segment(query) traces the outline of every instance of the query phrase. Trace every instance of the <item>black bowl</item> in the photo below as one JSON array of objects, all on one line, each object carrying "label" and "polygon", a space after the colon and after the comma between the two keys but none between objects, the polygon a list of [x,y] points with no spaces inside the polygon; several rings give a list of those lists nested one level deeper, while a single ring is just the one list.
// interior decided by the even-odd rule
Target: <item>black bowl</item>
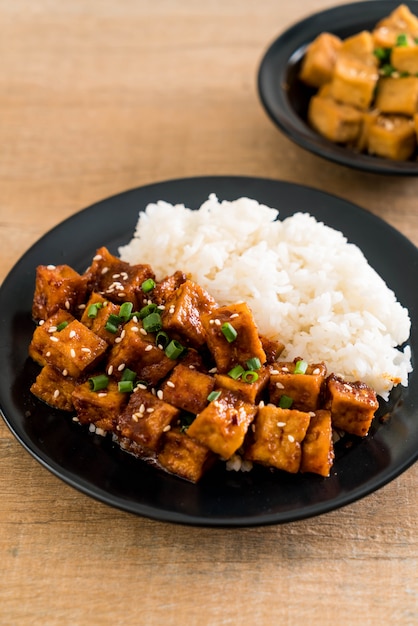
[{"label": "black bowl", "polygon": [[[323,31],[334,33],[342,39],[365,30],[372,30],[378,21],[392,12],[401,3],[396,0],[371,0],[339,6],[317,13],[295,24],[279,36],[268,48],[261,62],[258,74],[258,88],[261,101],[266,111],[277,126],[295,143],[321,157],[346,166],[373,173],[418,176],[418,161],[397,161],[364,154],[360,154],[346,147],[335,144],[316,133],[307,123],[307,112],[309,101],[315,91],[302,83],[298,77],[301,63],[307,47]],[[412,12],[418,8],[416,2],[405,2]]]}]

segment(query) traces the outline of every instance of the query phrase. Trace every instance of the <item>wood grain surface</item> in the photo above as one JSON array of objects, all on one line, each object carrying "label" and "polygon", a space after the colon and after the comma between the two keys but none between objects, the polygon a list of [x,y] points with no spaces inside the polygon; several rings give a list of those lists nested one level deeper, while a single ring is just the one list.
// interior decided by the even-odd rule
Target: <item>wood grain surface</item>
[{"label": "wood grain surface", "polygon": [[[232,174],[270,177],[301,183],[341,196],[380,216],[418,244],[418,179],[369,175],[329,163],[297,147],[275,128],[262,109],[256,90],[257,67],[267,46],[287,26],[315,11],[342,3],[335,0],[284,2],[273,0],[120,0],[0,0],[0,281],[29,246],[54,225],[92,203],[126,189],[166,179],[207,174]],[[86,497],[60,481],[29,456],[0,419],[0,624],[5,626],[120,625],[170,626],[211,625],[258,626],[312,624],[412,625],[418,623],[418,468],[417,464],[379,491],[342,509],[309,520],[277,526],[231,530],[196,528],[160,523],[121,512]]]}]

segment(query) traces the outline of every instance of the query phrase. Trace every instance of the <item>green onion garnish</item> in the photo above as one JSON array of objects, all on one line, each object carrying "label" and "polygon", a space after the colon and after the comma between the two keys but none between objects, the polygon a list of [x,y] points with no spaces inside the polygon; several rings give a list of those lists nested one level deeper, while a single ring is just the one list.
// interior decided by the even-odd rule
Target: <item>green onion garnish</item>
[{"label": "green onion garnish", "polygon": [[118,333],[119,324],[120,326],[121,321],[120,317],[114,314],[110,314],[105,325],[105,330],[106,330],[114,334]]},{"label": "green onion garnish", "polygon": [[221,391],[212,391],[207,397],[208,402],[211,402],[217,400],[221,394]]},{"label": "green onion garnish", "polygon": [[136,372],[133,371],[128,368],[123,369],[123,373],[121,379],[123,381],[129,381],[133,382],[135,380],[136,376]]},{"label": "green onion garnish", "polygon": [[404,33],[402,33],[398,35],[396,41],[396,46],[407,46],[408,44],[408,39],[406,34]]},{"label": "green onion garnish", "polygon": [[124,302],[120,307],[119,313],[119,317],[122,322],[125,322],[129,320],[132,312],[133,306],[134,305],[130,302]]},{"label": "green onion garnish", "polygon": [[156,338],[156,344],[157,346],[161,346],[164,348],[168,345],[169,341],[169,337],[166,332],[162,331],[161,331],[157,333]]},{"label": "green onion garnish", "polygon": [[238,365],[234,367],[228,372],[228,376],[229,376],[235,380],[237,380],[243,375],[245,371],[243,367],[240,365]]},{"label": "green onion garnish", "polygon": [[229,343],[234,342],[237,336],[237,332],[233,326],[228,322],[226,322],[221,326],[221,330],[223,334]]},{"label": "green onion garnish", "polygon": [[148,314],[142,321],[143,327],[147,332],[156,332],[160,331],[162,326],[162,322],[160,314],[156,312]]},{"label": "green onion garnish", "polygon": [[387,48],[379,47],[380,48],[376,48],[373,52],[374,54],[381,63],[389,63],[390,59],[391,52],[391,48]]},{"label": "green onion garnish", "polygon": [[172,340],[167,346],[165,349],[165,353],[168,358],[173,359],[173,360],[177,358],[184,352],[185,348],[176,340]]},{"label": "green onion garnish", "polygon": [[133,382],[130,380],[122,380],[118,382],[118,391],[122,393],[129,393],[133,391]]},{"label": "green onion garnish", "polygon": [[261,368],[261,364],[260,360],[256,357],[253,357],[246,361],[247,368],[250,370],[257,370]]},{"label": "green onion garnish", "polygon": [[294,374],[305,374],[307,370],[308,364],[305,360],[298,360],[295,365],[294,372]]},{"label": "green onion garnish", "polygon": [[99,391],[107,388],[109,382],[109,378],[106,374],[102,374],[89,378],[88,380],[91,390],[95,391]]},{"label": "green onion garnish", "polygon": [[242,380],[247,383],[253,383],[257,381],[259,377],[258,373],[252,370],[246,370],[242,375]]},{"label": "green onion garnish", "polygon": [[64,321],[57,325],[57,331],[59,332],[63,330],[66,326],[68,326],[69,321]]},{"label": "green onion garnish", "polygon": [[279,407],[285,409],[289,409],[292,405],[293,403],[293,399],[290,397],[286,395],[282,395],[279,401]]},{"label": "green onion garnish", "polygon": [[102,302],[98,302],[91,304],[88,309],[87,314],[88,318],[92,318],[93,319],[97,317],[99,309],[100,309],[104,306]]},{"label": "green onion garnish", "polygon": [[391,76],[395,69],[390,63],[383,65],[381,69],[382,74],[386,77]]},{"label": "green onion garnish", "polygon": [[141,288],[144,293],[147,293],[151,291],[155,288],[156,284],[154,280],[151,278],[150,278],[146,280],[141,284]]},{"label": "green onion garnish", "polygon": [[157,311],[157,305],[153,303],[152,303],[143,307],[137,314],[140,319],[144,319],[146,317],[150,314]]}]

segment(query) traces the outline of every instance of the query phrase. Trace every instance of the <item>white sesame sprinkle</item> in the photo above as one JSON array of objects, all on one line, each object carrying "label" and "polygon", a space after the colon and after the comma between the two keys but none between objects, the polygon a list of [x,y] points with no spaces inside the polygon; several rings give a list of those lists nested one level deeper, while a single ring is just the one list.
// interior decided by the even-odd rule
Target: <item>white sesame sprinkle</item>
[{"label": "white sesame sprinkle", "polygon": [[68,311],[70,308],[70,304],[69,300],[66,300],[65,303],[65,307]]},{"label": "white sesame sprinkle", "polygon": [[157,392],[157,396],[161,401],[163,398],[163,392],[162,390],[158,390]]},{"label": "white sesame sprinkle", "polygon": [[56,266],[52,264],[48,265],[47,264],[47,268],[48,270],[52,270],[56,269]]},{"label": "white sesame sprinkle", "polygon": [[189,365],[189,369],[194,370],[195,370],[195,366],[191,364]]},{"label": "white sesame sprinkle", "polygon": [[93,261],[97,261],[102,260],[102,255],[98,254],[93,257]]},{"label": "white sesame sprinkle", "polygon": [[146,336],[148,334],[146,330],[144,328],[140,328],[139,332],[143,335]]},{"label": "white sesame sprinkle", "polygon": [[212,319],[210,319],[209,322],[210,325],[213,325],[214,324],[214,320]]},{"label": "white sesame sprinkle", "polygon": [[84,304],[80,304],[79,306],[78,304],[78,309],[82,310],[86,308],[86,305]]},{"label": "white sesame sprinkle", "polygon": [[51,356],[51,352],[49,351],[47,351],[45,356],[48,357],[50,357]]},{"label": "white sesame sprinkle", "polygon": [[89,353],[91,352],[91,349],[87,347],[82,347],[81,350],[82,352]]},{"label": "white sesame sprinkle", "polygon": [[101,393],[100,391],[97,395],[102,398],[107,396],[107,392],[103,391]]},{"label": "white sesame sprinkle", "polygon": [[217,368],[215,367],[209,370],[210,375],[211,374],[213,374],[217,372]]},{"label": "white sesame sprinkle", "polygon": [[320,368],[315,368],[312,373],[315,375],[318,375],[320,372]]},{"label": "white sesame sprinkle", "polygon": [[121,272],[121,276],[124,280],[128,280],[129,276],[127,272]]},{"label": "white sesame sprinkle", "polygon": [[123,329],[120,336],[122,340],[125,336],[127,334],[125,333],[127,332]]},{"label": "white sesame sprinkle", "polygon": [[123,371],[123,369],[124,369],[126,365],[125,363],[121,363],[118,367],[118,369],[117,367],[118,371]]},{"label": "white sesame sprinkle", "polygon": [[315,416],[315,412],[311,411],[309,413],[308,411],[308,415],[311,417],[314,417]]},{"label": "white sesame sprinkle", "polygon": [[276,387],[279,389],[284,389],[284,385],[280,382],[276,382]]},{"label": "white sesame sprinkle", "polygon": [[146,346],[145,351],[147,351],[147,352],[152,350],[153,348],[152,344],[148,344],[150,345]]},{"label": "white sesame sprinkle", "polygon": [[171,430],[171,426],[169,425],[168,425],[163,428],[163,432],[167,432]]},{"label": "white sesame sprinkle", "polygon": [[112,375],[114,367],[112,366],[114,365],[109,365],[107,372],[109,376]]},{"label": "white sesame sprinkle", "polygon": [[69,338],[74,338],[76,336],[76,332],[75,330],[71,330],[69,334]]},{"label": "white sesame sprinkle", "polygon": [[57,326],[55,325],[53,325],[49,327],[48,332],[51,333],[56,332],[57,330]]},{"label": "white sesame sprinkle", "polygon": [[131,332],[137,333],[139,330],[140,329],[136,326],[132,326],[130,330],[131,330]]},{"label": "white sesame sprinkle", "polygon": [[284,422],[279,422],[281,421],[277,422],[277,426],[281,428],[285,427],[286,425],[286,423]]},{"label": "white sesame sprinkle", "polygon": [[145,411],[145,405],[142,403],[139,408],[139,412],[142,413],[146,412]]},{"label": "white sesame sprinkle", "polygon": [[42,326],[45,322],[45,320],[40,320],[39,322],[39,326]]},{"label": "white sesame sprinkle", "polygon": [[259,408],[263,408],[265,405],[265,403],[262,399],[259,403]]},{"label": "white sesame sprinkle", "polygon": [[215,325],[219,326],[221,325],[221,321],[219,319],[215,319],[214,322]]},{"label": "white sesame sprinkle", "polygon": [[72,358],[75,358],[76,357],[76,353],[74,349],[73,348],[70,350],[70,354]]},{"label": "white sesame sprinkle", "polygon": [[68,375],[68,371],[69,370],[65,369],[62,371],[62,375],[65,377]]},{"label": "white sesame sprinkle", "polygon": [[109,268],[108,267],[104,267],[101,271],[102,276],[103,275],[106,274],[109,270]]},{"label": "white sesame sprinkle", "polygon": [[235,313],[231,315],[230,318],[231,319],[233,319],[239,317],[239,314],[237,313]]},{"label": "white sesame sprinkle", "polygon": [[168,387],[173,388],[175,388],[175,384],[171,381],[167,381],[167,383],[166,383]]},{"label": "white sesame sprinkle", "polygon": [[146,390],[147,388],[147,386],[143,384],[139,383],[136,387],[136,389]]},{"label": "white sesame sprinkle", "polygon": [[59,340],[57,337],[53,336],[52,337],[51,335],[50,340],[54,342],[58,342]]},{"label": "white sesame sprinkle", "polygon": [[271,371],[271,375],[275,375],[280,373],[280,371],[276,369],[272,369]]},{"label": "white sesame sprinkle", "polygon": [[158,309],[162,311],[165,310],[166,306],[165,308],[165,305],[158,305],[157,308]]},{"label": "white sesame sprinkle", "polygon": [[170,306],[169,312],[170,314],[174,314],[175,310],[175,306],[171,305],[173,306]]},{"label": "white sesame sprinkle", "polygon": [[289,433],[288,438],[288,439],[290,442],[294,442],[295,440],[295,438],[291,435]]},{"label": "white sesame sprinkle", "polygon": [[153,413],[155,409],[153,407],[149,407],[145,410],[149,413]]},{"label": "white sesame sprinkle", "polygon": [[53,394],[53,397],[56,398],[58,397],[60,393],[59,389],[56,389]]},{"label": "white sesame sprinkle", "polygon": [[113,274],[112,277],[114,279],[116,279],[120,277],[120,273],[115,273],[117,274]]},{"label": "white sesame sprinkle", "polygon": [[132,318],[132,319],[134,323],[138,323],[138,318],[135,314]]},{"label": "white sesame sprinkle", "polygon": [[121,337],[117,337],[115,340],[115,343],[119,343],[123,340],[122,339]]},{"label": "white sesame sprinkle", "polygon": [[75,417],[72,417],[72,421],[75,422],[79,422],[79,418],[77,416],[73,416]]}]

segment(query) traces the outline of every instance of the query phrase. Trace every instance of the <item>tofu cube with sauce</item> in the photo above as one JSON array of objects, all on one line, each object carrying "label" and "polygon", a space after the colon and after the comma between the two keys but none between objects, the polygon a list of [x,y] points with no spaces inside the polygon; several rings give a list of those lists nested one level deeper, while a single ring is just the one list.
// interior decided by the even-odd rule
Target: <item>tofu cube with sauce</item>
[{"label": "tofu cube with sauce", "polygon": [[[258,358],[262,366],[266,361],[266,355],[251,311],[247,304],[242,302],[220,307],[201,318],[205,333],[207,345],[215,361],[219,373],[227,373],[236,365],[246,366],[246,362],[252,358]],[[231,342],[227,339],[222,329],[224,325],[231,326],[236,337]]]},{"label": "tofu cube with sauce", "polygon": [[331,79],[338,51],[342,43],[340,38],[330,33],[324,32],[317,36],[308,47],[302,61],[299,79],[311,87],[317,88],[330,81]]},{"label": "tofu cube with sauce", "polygon": [[202,315],[209,313],[216,305],[215,300],[201,287],[195,281],[187,280],[178,287],[178,288],[167,302],[165,308],[162,313],[162,319],[163,329],[169,333],[171,337],[187,343],[187,345],[197,349],[204,345],[205,341],[205,336],[201,320]]},{"label": "tofu cube with sauce", "polygon": [[179,362],[172,371],[168,379],[163,382],[160,388],[162,392],[164,400],[182,410],[196,415],[206,407],[208,403],[208,397],[215,385],[215,381],[213,377],[185,366]]},{"label": "tofu cube with sauce", "polygon": [[308,110],[308,120],[311,126],[320,134],[331,141],[344,144],[355,144],[358,140],[362,130],[363,118],[362,112],[350,105],[340,103],[328,97],[323,97],[319,95],[315,95],[310,100]]},{"label": "tofu cube with sauce", "polygon": [[344,55],[337,59],[332,80],[330,84],[330,94],[335,101],[353,106],[361,110],[367,110],[371,105],[379,76],[377,68],[369,65],[355,58],[350,58]]},{"label": "tofu cube with sauce", "polygon": [[106,329],[106,324],[110,315],[119,315],[120,306],[106,299],[97,293],[93,292],[88,301],[80,321],[97,335],[106,341],[109,345],[113,345],[118,335]]},{"label": "tofu cube with sauce", "polygon": [[415,42],[411,45],[403,46],[394,46],[391,51],[390,62],[393,67],[396,70],[401,73],[407,73],[414,76],[418,75],[418,46]]},{"label": "tofu cube with sauce", "polygon": [[163,435],[171,429],[180,414],[179,409],[163,401],[149,391],[137,388],[131,395],[127,405],[117,418],[116,433],[124,442],[125,446],[139,456],[153,456],[160,450]]},{"label": "tofu cube with sauce", "polygon": [[78,420],[82,424],[93,424],[97,427],[107,431],[114,431],[118,416],[126,405],[129,397],[126,393],[119,392],[117,383],[114,379],[110,379],[107,388],[95,392],[91,387],[89,381],[84,382],[76,387],[72,395],[73,404],[76,411]]},{"label": "tofu cube with sauce", "polygon": [[324,384],[327,371],[324,363],[312,364],[308,364],[305,373],[295,373],[295,370],[300,359],[296,359],[292,362],[279,362],[275,365],[270,377],[269,388],[269,399],[272,404],[279,405],[282,397],[285,396],[292,399],[291,408],[303,411],[314,411],[319,407],[320,395]]},{"label": "tofu cube with sauce", "polygon": [[375,392],[369,386],[364,383],[358,382],[347,382],[332,374],[327,380],[327,392],[325,406],[331,413],[332,424],[334,428],[343,430],[348,433],[362,437],[366,436],[368,432],[375,413],[379,406]]},{"label": "tofu cube with sauce", "polygon": [[230,392],[222,391],[221,395],[215,400],[209,403],[205,409],[197,415],[187,431],[188,435],[206,446],[226,461],[242,446],[249,426],[255,416],[257,409],[254,405],[244,401]]},{"label": "tofu cube with sauce", "polygon": [[407,160],[412,156],[415,150],[417,142],[413,119],[406,118],[402,116],[388,115],[379,115],[374,122],[370,126],[368,132],[368,152],[381,157],[396,160]]},{"label": "tofu cube with sauce", "polygon": [[75,319],[73,315],[66,310],[58,309],[57,312],[37,326],[33,334],[29,347],[29,356],[39,364],[43,366],[47,364],[47,354],[50,349],[51,345],[50,339],[53,333],[55,333],[60,326],[67,324]]},{"label": "tofu cube with sauce", "polygon": [[418,77],[414,76],[398,78],[389,77],[383,78],[379,81],[376,95],[375,104],[376,108],[383,114],[398,114],[412,117],[417,112],[418,104]]},{"label": "tofu cube with sauce", "polygon": [[44,355],[46,362],[60,370],[60,371],[76,378],[85,372],[93,369],[97,362],[103,358],[108,346],[106,342],[95,334],[78,320],[74,319],[67,324],[63,329],[50,333],[49,340],[49,348]]},{"label": "tofu cube with sauce", "polygon": [[212,465],[216,459],[216,455],[204,445],[193,439],[178,428],[174,428],[165,433],[161,450],[158,455],[157,460],[160,465],[167,471],[189,481],[196,483]]},{"label": "tofu cube with sauce", "polygon": [[270,405],[259,408],[254,424],[251,443],[245,451],[244,457],[248,460],[292,473],[297,473],[300,467],[302,456],[301,444],[305,437],[311,418],[309,413],[291,409],[284,409]]},{"label": "tofu cube with sauce", "polygon": [[80,306],[82,306],[85,300],[87,289],[87,283],[85,277],[81,275],[72,268],[65,264],[63,265],[39,265],[36,270],[36,279],[34,295],[32,305],[32,317],[36,320],[45,320],[52,315],[59,309],[66,310],[76,316],[80,311]]},{"label": "tofu cube with sauce", "polygon": [[77,384],[77,380],[69,376],[64,376],[60,371],[53,367],[46,365],[42,369],[31,386],[30,390],[36,397],[54,408],[65,411],[72,411],[74,407],[72,398],[72,394]]},{"label": "tofu cube with sauce", "polygon": [[262,394],[268,385],[270,376],[270,367],[263,366],[254,372],[258,376],[257,380],[251,381],[251,377],[247,383],[243,378],[235,379],[225,374],[215,374],[216,388],[228,390],[245,401],[254,404],[258,403]]},{"label": "tofu cube with sauce", "polygon": [[325,477],[329,476],[334,458],[334,454],[332,432],[331,413],[327,410],[318,410],[311,414],[311,418],[307,432],[302,444],[302,455],[300,471],[304,473],[308,472],[318,474]]},{"label": "tofu cube with sauce", "polygon": [[409,43],[413,43],[418,36],[418,19],[405,4],[399,4],[389,15],[378,22],[372,32],[375,47],[390,48],[396,45],[397,37],[401,34],[407,34]]}]

